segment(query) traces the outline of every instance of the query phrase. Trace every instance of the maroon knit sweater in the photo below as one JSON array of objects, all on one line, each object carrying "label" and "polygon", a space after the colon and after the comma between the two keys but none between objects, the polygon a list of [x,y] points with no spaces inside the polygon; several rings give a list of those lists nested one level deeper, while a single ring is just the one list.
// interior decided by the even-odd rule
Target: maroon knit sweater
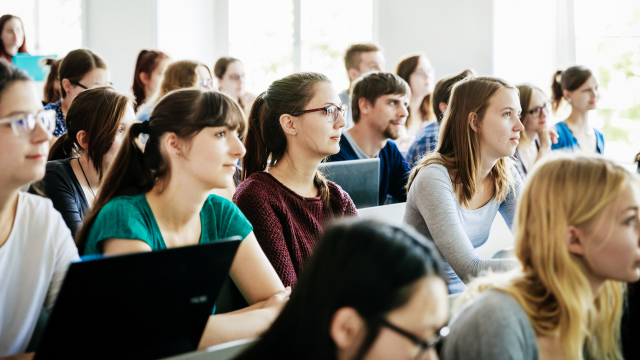
[{"label": "maroon knit sweater", "polygon": [[255,236],[285,286],[293,286],[301,272],[304,264],[310,256],[315,246],[316,238],[322,231],[323,227],[328,221],[345,216],[357,216],[357,212],[354,204],[349,195],[335,183],[329,181],[331,211],[324,210],[321,197],[304,198],[285,186],[267,172],[257,172],[250,176],[238,186],[233,199],[253,226]]}]

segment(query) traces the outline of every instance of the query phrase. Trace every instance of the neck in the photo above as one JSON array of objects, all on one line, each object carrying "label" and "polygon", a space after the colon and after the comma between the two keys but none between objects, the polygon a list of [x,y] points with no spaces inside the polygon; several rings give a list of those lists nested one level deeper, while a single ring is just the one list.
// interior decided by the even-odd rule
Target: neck
[{"label": "neck", "polygon": [[[478,182],[479,184],[483,182],[490,174],[493,168],[499,159],[492,159],[487,156],[483,156],[481,159],[479,169],[479,177]],[[482,159],[487,159],[485,160]]]},{"label": "neck", "polygon": [[525,133],[528,139],[530,140],[531,144],[533,144],[535,140],[536,140],[538,136],[537,132],[533,131],[529,131],[525,129]]},{"label": "neck", "polygon": [[314,181],[318,166],[322,160],[319,156],[314,157],[301,151],[286,151],[283,156],[273,167],[269,168],[269,173],[271,174],[288,187],[297,192],[312,193],[316,191],[316,187]]},{"label": "neck", "polygon": [[19,50],[19,47],[17,46],[12,46],[14,47],[6,48],[5,49],[8,55],[13,56],[17,55]]},{"label": "neck", "polygon": [[572,111],[568,118],[564,121],[574,129],[578,131],[586,131],[590,130],[590,126],[588,120],[588,112],[579,111],[572,107]]},{"label": "neck", "polygon": [[238,102],[239,100],[239,98],[231,93],[232,92],[226,92],[228,91],[220,90],[224,93],[230,97],[235,101]]},{"label": "neck", "polygon": [[61,110],[66,118],[69,107],[71,103],[71,99],[70,101],[68,95],[67,97],[63,98],[61,102]]},{"label": "neck", "polygon": [[367,122],[365,119],[361,118],[357,124],[347,131],[351,136],[363,152],[369,157],[376,157],[380,150],[386,146],[388,140],[380,131],[369,126],[367,126]]},{"label": "neck", "polygon": [[595,297],[597,297],[603,286],[605,281],[604,279],[600,279],[594,276],[587,274],[587,278],[593,294],[595,299]]},{"label": "neck", "polygon": [[[100,177],[92,161],[86,155],[82,155],[78,160],[91,188],[92,188],[96,193],[100,186]],[[103,169],[104,172],[107,169]]]},{"label": "neck", "polygon": [[151,191],[146,194],[147,200],[152,209],[157,222],[161,223],[164,229],[178,232],[186,226],[196,216],[198,216],[211,190],[203,189],[191,179],[184,176],[179,176],[180,171],[172,171],[172,175],[166,187],[160,193],[161,184],[157,183]]},{"label": "neck", "polygon": [[[410,100],[410,104],[411,112],[412,117],[416,114],[415,116],[422,121],[422,116],[420,112],[420,108],[422,104],[424,97],[418,97],[414,95],[412,95]],[[413,118],[414,122],[417,118]]]},{"label": "neck", "polygon": [[2,247],[8,238],[11,232],[16,214],[17,209],[18,195],[18,189],[14,189],[6,190],[2,189],[4,190],[0,190],[0,247]]}]

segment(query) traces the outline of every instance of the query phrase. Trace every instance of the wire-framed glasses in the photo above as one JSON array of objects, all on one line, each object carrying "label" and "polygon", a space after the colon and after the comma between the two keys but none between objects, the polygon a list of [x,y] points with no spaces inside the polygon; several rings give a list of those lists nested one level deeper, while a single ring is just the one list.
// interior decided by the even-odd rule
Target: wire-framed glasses
[{"label": "wire-framed glasses", "polygon": [[336,106],[338,105],[330,105],[322,108],[318,108],[314,109],[306,110],[291,114],[293,116],[299,116],[304,114],[313,112],[324,111],[326,116],[327,121],[331,123],[335,122],[337,118],[339,113],[345,118],[347,112],[348,106],[344,105]]},{"label": "wire-framed glasses", "polygon": [[408,331],[394,325],[382,318],[380,322],[382,326],[386,327],[404,337],[408,339],[419,347],[419,350],[415,358],[416,359],[421,359],[425,352],[432,348],[442,341],[445,336],[449,334],[449,328],[445,326],[441,329],[434,335],[427,339],[423,339],[413,334]]}]

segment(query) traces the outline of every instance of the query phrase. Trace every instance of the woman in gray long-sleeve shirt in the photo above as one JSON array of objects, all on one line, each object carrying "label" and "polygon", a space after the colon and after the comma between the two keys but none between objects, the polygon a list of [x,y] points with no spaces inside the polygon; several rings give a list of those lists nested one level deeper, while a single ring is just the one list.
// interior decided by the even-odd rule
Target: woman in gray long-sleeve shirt
[{"label": "woman in gray long-sleeve shirt", "polygon": [[443,359],[513,360],[517,359],[532,360],[556,358],[569,359],[622,359],[620,344],[620,324],[624,301],[623,282],[635,282],[640,276],[640,183],[635,175],[613,162],[594,155],[564,155],[554,155],[530,173],[520,201],[516,223],[516,255],[523,268],[504,274],[494,274],[470,282],[466,297],[471,299],[450,324],[450,331],[441,353]]},{"label": "woman in gray long-sleeve shirt", "polygon": [[450,293],[464,292],[465,284],[485,270],[506,271],[516,266],[515,260],[482,260],[474,250],[487,241],[492,223],[499,210],[510,228],[514,216],[516,204],[523,184],[511,160],[519,141],[519,134],[523,127],[519,119],[521,110],[517,89],[502,80],[488,77],[472,77],[463,80],[454,85],[448,107],[443,120],[439,146],[436,152],[423,158],[412,171],[407,187],[409,190],[404,221],[435,242],[445,259]]}]

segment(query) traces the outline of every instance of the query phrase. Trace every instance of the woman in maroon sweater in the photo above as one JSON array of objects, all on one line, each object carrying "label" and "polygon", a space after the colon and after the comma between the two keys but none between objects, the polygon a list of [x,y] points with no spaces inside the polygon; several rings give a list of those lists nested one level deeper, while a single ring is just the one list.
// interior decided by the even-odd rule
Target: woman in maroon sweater
[{"label": "woman in maroon sweater", "polygon": [[345,122],[346,105],[341,104],[340,98],[327,77],[317,73],[295,73],[272,83],[267,91],[258,96],[251,109],[249,129],[244,142],[247,152],[243,160],[242,182],[238,187],[234,196],[234,201],[252,224],[257,239],[285,286],[294,285],[306,261],[313,251],[316,236],[321,232],[326,223],[335,218],[357,215],[355,206],[348,194],[337,185],[327,180],[317,169],[324,157],[340,152],[339,142]]}]

